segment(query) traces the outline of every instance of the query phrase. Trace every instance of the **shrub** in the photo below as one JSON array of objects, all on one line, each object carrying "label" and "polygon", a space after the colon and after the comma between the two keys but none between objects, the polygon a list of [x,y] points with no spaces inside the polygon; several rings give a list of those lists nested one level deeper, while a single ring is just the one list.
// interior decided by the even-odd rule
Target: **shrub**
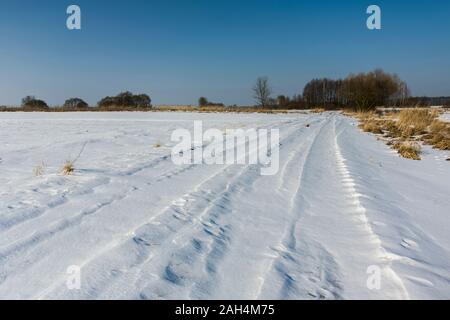
[{"label": "shrub", "polygon": [[198,103],[200,108],[215,107],[224,107],[226,106],[222,103],[220,103],[212,102],[208,101],[208,99],[204,97],[200,97]]},{"label": "shrub", "polygon": [[28,96],[22,99],[22,107],[28,109],[49,109],[49,108],[45,101],[37,99],[33,96]]},{"label": "shrub", "polygon": [[148,95],[144,94],[135,95],[130,92],[126,91],[121,93],[116,96],[112,97],[107,96],[99,101],[98,104],[99,107],[121,107],[142,108],[150,108],[152,107],[151,103],[151,99]]},{"label": "shrub", "polygon": [[200,97],[198,101],[198,105],[201,107],[207,106],[209,103],[207,99],[208,98],[203,97]]},{"label": "shrub", "polygon": [[63,106],[65,108],[78,109],[87,108],[88,106],[88,104],[86,102],[79,98],[71,98],[67,100],[66,100]]}]

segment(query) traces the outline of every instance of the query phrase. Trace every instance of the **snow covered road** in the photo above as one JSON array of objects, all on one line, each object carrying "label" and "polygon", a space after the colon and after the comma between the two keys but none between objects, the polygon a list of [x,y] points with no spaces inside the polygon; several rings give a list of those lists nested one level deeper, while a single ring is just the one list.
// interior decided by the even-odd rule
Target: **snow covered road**
[{"label": "snow covered road", "polygon": [[[422,161],[401,159],[381,141],[358,130],[355,120],[336,113],[310,114],[295,113],[274,115],[248,114],[143,113],[0,113],[0,298],[53,299],[406,299],[450,299],[450,165],[445,152],[426,149]],[[171,132],[177,128],[193,128],[193,120],[202,120],[206,128],[280,128],[280,169],[275,176],[261,176],[259,165],[175,165],[171,160]],[[86,147],[76,165],[74,175],[64,176],[57,173],[66,159],[75,157],[86,142]],[[81,286],[78,291],[67,287],[68,266],[79,266],[81,270]],[[379,289],[368,286],[374,271],[380,278]],[[33,177],[33,168],[43,163],[44,174]]]}]

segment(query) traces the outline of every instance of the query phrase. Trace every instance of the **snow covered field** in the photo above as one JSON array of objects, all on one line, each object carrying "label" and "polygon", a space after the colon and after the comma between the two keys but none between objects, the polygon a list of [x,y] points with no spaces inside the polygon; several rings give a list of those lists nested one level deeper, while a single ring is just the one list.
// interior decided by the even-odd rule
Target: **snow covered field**
[{"label": "snow covered field", "polygon": [[[450,164],[447,153],[426,148],[421,162],[403,159],[373,136],[359,132],[355,120],[334,113],[266,115],[262,114],[128,113],[0,113],[0,298],[53,299],[185,299],[409,299],[450,299]],[[171,132],[177,128],[193,128],[193,120],[203,120],[204,126],[218,128],[280,128],[280,170],[275,176],[262,176],[257,165],[174,165],[171,160]],[[67,285],[68,266],[81,266],[81,288],[71,291]],[[74,174],[66,177],[58,173],[65,160],[75,158],[87,141],[85,148],[76,165]],[[32,169],[44,162],[44,175],[34,177]],[[380,289],[367,286],[380,272]]]},{"label": "snow covered field", "polygon": [[444,121],[450,122],[450,112],[445,112],[447,113],[442,114],[440,118]]}]

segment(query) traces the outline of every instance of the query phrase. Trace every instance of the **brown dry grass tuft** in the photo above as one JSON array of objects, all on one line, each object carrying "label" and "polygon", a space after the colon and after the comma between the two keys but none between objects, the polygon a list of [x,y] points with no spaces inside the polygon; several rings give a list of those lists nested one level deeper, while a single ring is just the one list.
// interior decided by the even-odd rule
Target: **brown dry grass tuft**
[{"label": "brown dry grass tuft", "polygon": [[414,142],[399,142],[395,144],[394,144],[393,148],[403,157],[408,159],[417,160],[421,160],[420,156],[421,148],[419,144]]},{"label": "brown dry grass tuft", "polygon": [[437,149],[444,150],[450,150],[450,123],[445,122],[436,120],[430,125],[430,133],[424,137],[424,141],[432,146]]},{"label": "brown dry grass tuft", "polygon": [[390,112],[381,114],[373,112],[361,112],[350,114],[357,118],[360,122],[359,126],[363,131],[381,135],[388,139],[387,144],[393,147],[401,155],[406,158],[420,160],[420,145],[415,141],[422,141],[436,149],[445,150],[450,150],[450,123],[444,122],[437,119],[438,111],[430,109],[406,109],[399,112]]},{"label": "brown dry grass tuft", "polygon": [[69,175],[73,173],[74,171],[75,170],[73,161],[67,160],[64,164],[62,168],[61,169],[61,174],[65,175]]},{"label": "brown dry grass tuft", "polygon": [[359,126],[364,132],[368,132],[376,134],[383,134],[382,125],[382,121],[373,119],[368,119],[361,123]]},{"label": "brown dry grass tuft", "polygon": [[430,126],[437,116],[438,114],[434,111],[427,109],[407,109],[401,111],[398,116],[397,126],[402,132],[404,136],[408,137],[413,135],[422,134],[426,133],[426,129]]},{"label": "brown dry grass tuft", "polygon": [[385,137],[392,138],[399,138],[403,136],[402,132],[401,131],[397,126],[395,121],[391,120],[385,120],[383,125],[383,129],[385,132]]},{"label": "brown dry grass tuft", "polygon": [[326,111],[324,108],[314,108],[313,110],[312,108],[310,112],[313,113],[322,113]]}]

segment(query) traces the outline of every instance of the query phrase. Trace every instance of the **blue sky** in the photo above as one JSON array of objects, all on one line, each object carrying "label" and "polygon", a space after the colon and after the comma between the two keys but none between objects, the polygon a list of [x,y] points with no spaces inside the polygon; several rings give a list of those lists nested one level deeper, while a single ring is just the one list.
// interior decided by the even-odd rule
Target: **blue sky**
[{"label": "blue sky", "polygon": [[[52,105],[62,104],[67,97],[81,97],[93,105],[105,95],[113,95],[125,90],[150,94],[154,104],[193,104],[203,95],[214,101],[230,104],[253,104],[251,88],[257,76],[268,76],[275,94],[300,94],[306,82],[315,77],[345,77],[348,73],[366,71],[379,67],[399,74],[410,86],[414,95],[450,95],[450,0],[374,1],[226,0],[141,0],[117,1],[95,0],[0,0],[0,104],[17,105],[25,95],[31,94],[43,99]],[[382,10],[382,31],[371,31],[366,28],[366,8],[371,4],[378,4]],[[82,13],[82,31],[69,31],[66,27],[66,8],[71,4],[80,5]]]}]

